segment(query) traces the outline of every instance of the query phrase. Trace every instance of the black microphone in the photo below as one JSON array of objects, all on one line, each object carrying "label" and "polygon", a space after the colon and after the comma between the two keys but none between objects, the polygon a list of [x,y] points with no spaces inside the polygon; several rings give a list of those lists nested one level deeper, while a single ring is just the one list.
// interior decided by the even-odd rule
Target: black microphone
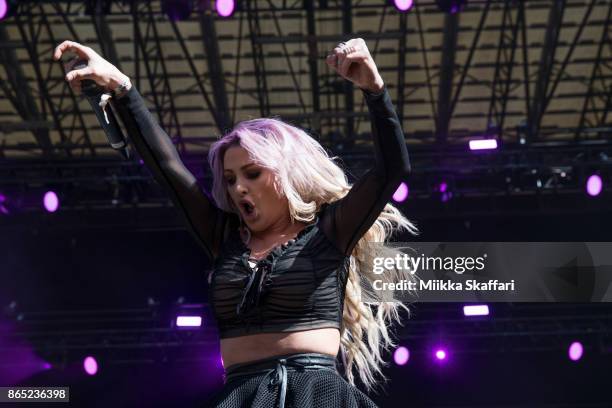
[{"label": "black microphone", "polygon": [[[99,122],[104,130],[111,147],[120,153],[124,159],[128,159],[130,155],[127,140],[122,132],[109,102],[104,109],[99,105],[105,90],[92,80],[86,79],[81,81],[81,85],[82,91],[92,107]],[[87,61],[80,60],[73,66],[72,70],[78,70],[87,67]]]}]

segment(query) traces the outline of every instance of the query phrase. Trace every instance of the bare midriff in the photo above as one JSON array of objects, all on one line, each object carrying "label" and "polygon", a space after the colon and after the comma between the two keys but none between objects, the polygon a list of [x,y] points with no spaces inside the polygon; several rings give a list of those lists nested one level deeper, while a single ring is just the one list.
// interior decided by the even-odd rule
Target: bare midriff
[{"label": "bare midriff", "polygon": [[227,368],[235,364],[250,362],[276,356],[299,353],[316,353],[327,354],[335,357],[339,351],[340,343],[340,334],[338,328],[323,328],[304,331],[284,333],[265,333],[222,339],[220,343],[224,367]]}]

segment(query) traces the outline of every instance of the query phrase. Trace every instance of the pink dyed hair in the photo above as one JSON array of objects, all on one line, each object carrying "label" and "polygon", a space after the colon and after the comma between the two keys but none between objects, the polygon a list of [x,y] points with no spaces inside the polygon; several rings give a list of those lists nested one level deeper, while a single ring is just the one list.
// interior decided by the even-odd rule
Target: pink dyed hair
[{"label": "pink dyed hair", "polygon": [[[255,163],[272,170],[275,175],[275,186],[280,194],[287,197],[292,220],[313,222],[322,203],[331,203],[344,197],[350,189],[345,172],[316,140],[300,129],[276,119],[263,118],[241,122],[229,133],[213,144],[209,153],[209,161],[213,174],[212,196],[218,207],[226,211],[239,213],[230,200],[223,175],[223,157],[229,147],[238,145],[244,148]],[[404,270],[391,271],[383,275],[375,275],[368,260],[380,256],[392,256],[398,252],[385,246],[368,245],[368,243],[383,243],[395,230],[406,230],[414,234],[418,233],[416,227],[394,206],[388,203],[373,225],[359,241],[352,252],[345,298],[341,336],[341,353],[349,382],[354,384],[354,368],[365,386],[370,389],[376,384],[375,375],[384,377],[381,368],[384,364],[382,350],[395,346],[387,327],[392,322],[400,322],[399,310],[408,308],[400,302],[379,301],[376,308],[363,302],[361,280],[391,282],[415,279],[412,275]],[[376,298],[376,293],[369,293],[370,298]]]}]

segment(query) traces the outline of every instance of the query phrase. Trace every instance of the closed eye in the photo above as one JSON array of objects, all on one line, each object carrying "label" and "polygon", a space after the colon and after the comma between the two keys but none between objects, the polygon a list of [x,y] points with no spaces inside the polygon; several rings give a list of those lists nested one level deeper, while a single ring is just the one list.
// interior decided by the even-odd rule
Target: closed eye
[{"label": "closed eye", "polygon": [[[257,171],[259,172],[255,172],[247,174],[247,178],[252,179],[254,179],[258,178],[261,174],[261,172]],[[235,179],[233,178],[226,178],[226,181],[228,185],[233,185],[235,181]]]}]

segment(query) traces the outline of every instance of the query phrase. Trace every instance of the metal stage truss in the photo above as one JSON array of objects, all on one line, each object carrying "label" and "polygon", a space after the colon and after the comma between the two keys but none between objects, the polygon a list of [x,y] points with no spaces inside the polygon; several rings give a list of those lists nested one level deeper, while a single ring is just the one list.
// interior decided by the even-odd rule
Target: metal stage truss
[{"label": "metal stage truss", "polygon": [[[193,362],[197,359],[218,359],[217,346],[218,334],[213,326],[208,325],[210,311],[204,303],[203,328],[182,329],[170,326],[176,314],[158,306],[124,309],[68,311],[33,311],[5,310],[4,346],[0,346],[0,354],[9,353],[19,339],[27,339],[29,345],[49,361],[59,364],[81,358],[83,353],[94,353],[109,364],[168,362]],[[491,304],[492,316],[469,318],[463,316],[461,304],[418,304],[411,307],[413,315],[396,333],[397,340],[414,352],[427,354],[437,342],[452,344],[453,353],[513,353],[558,351],[564,354],[570,341],[579,336],[590,351],[607,354],[612,353],[612,315],[607,304],[541,304],[499,303]]]},{"label": "metal stage truss", "polygon": [[[441,179],[448,183],[455,198],[564,195],[583,195],[585,175],[597,171],[607,180],[609,168],[611,124],[608,114],[612,97],[611,2],[602,0],[505,2],[473,1],[458,14],[443,14],[432,1],[418,1],[409,13],[401,14],[388,1],[242,1],[233,17],[222,19],[209,10],[193,13],[187,21],[172,22],[162,13],[160,1],[100,1],[20,1],[15,15],[0,22],[0,193],[21,197],[40,188],[58,187],[64,196],[63,208],[101,208],[110,204],[146,208],[166,202],[137,157],[124,162],[111,150],[87,102],[68,88],[61,65],[50,58],[54,47],[67,38],[93,47],[131,77],[182,156],[205,187],[210,182],[205,157],[211,143],[238,121],[273,114],[307,129],[356,176],[370,166],[373,148],[367,114],[360,92],[327,68],[323,57],[337,42],[352,37],[365,38],[387,84],[404,127],[414,169],[410,187],[411,197],[430,199]],[[466,149],[469,138],[496,137],[501,148],[479,155]]]}]

